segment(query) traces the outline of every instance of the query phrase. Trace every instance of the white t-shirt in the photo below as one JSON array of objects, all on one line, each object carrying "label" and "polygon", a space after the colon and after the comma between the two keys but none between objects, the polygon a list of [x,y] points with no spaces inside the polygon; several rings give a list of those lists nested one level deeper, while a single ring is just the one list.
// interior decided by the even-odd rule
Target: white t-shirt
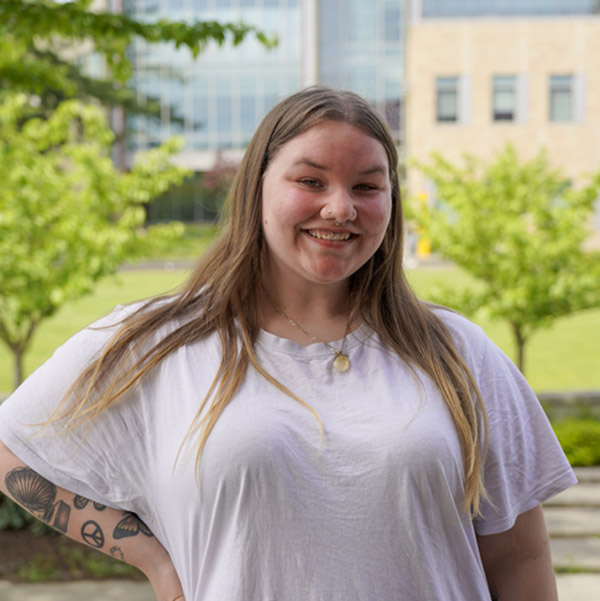
[{"label": "white t-shirt", "polygon": [[[87,362],[111,335],[111,330],[85,329],[65,344],[0,407],[0,438],[30,467],[58,485],[99,502],[138,513],[170,553],[182,582],[187,601],[489,601],[489,593],[475,537],[509,530],[517,516],[575,483],[574,475],[534,394],[511,362],[477,327],[458,315],[440,310],[479,386],[487,409],[490,433],[484,480],[493,504],[484,503],[482,516],[473,521],[462,510],[464,491],[461,449],[451,417],[436,387],[424,374],[417,377],[364,325],[348,337],[345,346],[353,367],[343,375],[332,370],[333,351],[321,343],[305,347],[262,331],[255,349],[263,367],[313,407],[322,421],[323,434],[313,413],[250,369],[240,391],[223,412],[207,442],[196,480],[194,468],[196,446],[188,440],[174,469],[175,459],[187,430],[218,368],[221,347],[216,335],[183,347],[165,359],[128,399],[103,412],[91,431],[86,426],[60,438],[47,431],[33,437],[31,424],[43,421]],[[128,310],[121,309],[101,323],[123,317]]]}]

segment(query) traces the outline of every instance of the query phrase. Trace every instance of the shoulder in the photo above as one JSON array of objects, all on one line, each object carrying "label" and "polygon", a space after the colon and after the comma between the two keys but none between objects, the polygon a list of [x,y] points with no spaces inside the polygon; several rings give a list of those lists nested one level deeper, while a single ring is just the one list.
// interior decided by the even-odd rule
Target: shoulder
[{"label": "shoulder", "polygon": [[[140,301],[125,305],[119,305],[107,314],[99,318],[70,337],[54,351],[51,361],[71,364],[76,371],[81,370],[100,356],[103,351],[114,341],[115,337],[130,320],[142,315],[153,307],[165,304],[167,300],[160,299],[153,301]],[[165,323],[152,338],[155,340],[166,335],[176,325],[171,323]]]},{"label": "shoulder", "polygon": [[493,344],[481,327],[477,325],[459,313],[446,307],[438,305],[429,305],[430,311],[441,321],[448,331],[460,355],[469,362],[481,358],[488,348]]}]

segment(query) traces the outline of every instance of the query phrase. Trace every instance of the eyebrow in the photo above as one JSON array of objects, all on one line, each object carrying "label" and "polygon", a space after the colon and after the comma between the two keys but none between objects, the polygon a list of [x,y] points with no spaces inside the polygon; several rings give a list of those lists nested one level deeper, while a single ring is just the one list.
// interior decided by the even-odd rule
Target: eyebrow
[{"label": "eyebrow", "polygon": [[[328,167],[315,162],[310,159],[306,158],[302,158],[294,163],[293,166],[297,166],[304,165],[320,170],[325,171],[329,171]],[[387,174],[387,170],[383,166],[379,165],[374,165],[374,166],[361,171],[357,175],[361,176],[368,175],[376,173],[380,173],[385,176]]]}]

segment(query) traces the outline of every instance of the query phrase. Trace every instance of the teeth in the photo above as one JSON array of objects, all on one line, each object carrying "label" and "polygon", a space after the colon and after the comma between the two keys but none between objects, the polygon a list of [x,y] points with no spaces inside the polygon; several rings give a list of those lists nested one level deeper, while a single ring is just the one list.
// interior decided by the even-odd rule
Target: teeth
[{"label": "teeth", "polygon": [[328,231],[312,230],[308,230],[308,233],[315,238],[332,241],[345,241],[350,239],[351,233],[346,232],[344,233],[339,233]]}]

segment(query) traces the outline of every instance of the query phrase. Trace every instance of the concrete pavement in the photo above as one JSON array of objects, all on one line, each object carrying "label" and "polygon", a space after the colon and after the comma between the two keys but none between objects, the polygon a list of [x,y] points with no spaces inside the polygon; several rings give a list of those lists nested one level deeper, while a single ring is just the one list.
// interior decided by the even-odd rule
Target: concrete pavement
[{"label": "concrete pavement", "polygon": [[[4,582],[0,582],[0,601],[151,601],[157,601],[149,584],[118,580],[114,581],[91,582],[86,581],[56,584],[24,584],[14,585]],[[600,574],[558,574],[557,581],[560,601],[600,601]]]},{"label": "concrete pavement", "polygon": [[[600,601],[600,468],[577,468],[576,472],[580,483],[546,503],[544,509],[550,534],[554,565],[558,571],[557,580],[560,601]],[[149,584],[124,580],[94,582],[84,581],[64,583],[34,584],[15,584],[0,581],[0,601],[155,601],[155,597]]]},{"label": "concrete pavement", "polygon": [[147,601],[157,601],[150,584],[123,580],[93,582],[89,581],[78,581],[66,583],[32,584],[12,584],[5,582],[0,582],[0,601]]}]

